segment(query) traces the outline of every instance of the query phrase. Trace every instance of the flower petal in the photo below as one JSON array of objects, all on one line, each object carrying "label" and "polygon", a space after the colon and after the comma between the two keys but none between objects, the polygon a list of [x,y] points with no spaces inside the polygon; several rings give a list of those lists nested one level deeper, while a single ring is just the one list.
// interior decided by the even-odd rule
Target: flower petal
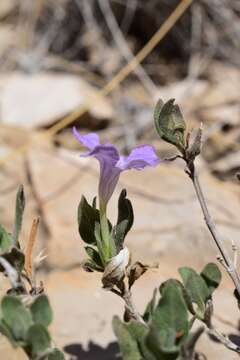
[{"label": "flower petal", "polygon": [[89,155],[94,157],[97,158],[100,163],[105,163],[109,166],[115,166],[118,161],[120,158],[118,151],[114,146],[109,144],[104,144],[106,145],[99,145],[94,148],[90,153],[89,151]]},{"label": "flower petal", "polygon": [[74,135],[80,143],[86,147],[90,150],[92,150],[97,146],[100,144],[99,136],[95,133],[90,133],[86,135],[82,135],[77,131],[76,127],[73,127],[73,133]]},{"label": "flower petal", "polygon": [[103,202],[107,203],[111,196],[115,188],[118,181],[121,170],[114,165],[119,161],[120,157],[118,151],[113,145],[107,144],[105,145],[101,145],[94,147],[96,148],[87,155],[97,158],[100,164],[100,171],[99,194],[100,198]]},{"label": "flower petal", "polygon": [[138,169],[142,169],[146,167],[147,166],[155,167],[160,161],[160,160],[156,153],[154,148],[150,145],[140,145],[133,149],[129,155],[127,156],[121,156],[116,166],[122,170],[133,169],[131,168]]}]

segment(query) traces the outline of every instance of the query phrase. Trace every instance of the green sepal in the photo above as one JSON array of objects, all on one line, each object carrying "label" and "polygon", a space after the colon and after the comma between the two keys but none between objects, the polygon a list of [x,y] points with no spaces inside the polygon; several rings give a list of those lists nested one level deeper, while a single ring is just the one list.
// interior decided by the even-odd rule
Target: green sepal
[{"label": "green sepal", "polygon": [[164,104],[161,98],[156,105],[154,112],[154,116],[155,126],[158,133],[161,138],[166,141],[174,145],[183,153],[185,150],[185,137],[184,139],[185,134],[186,126],[185,122],[178,105],[174,105],[174,99],[171,99]]},{"label": "green sepal", "polygon": [[195,311],[196,316],[202,320],[204,319],[205,309],[206,311],[206,307],[205,305],[210,296],[210,293],[205,281],[204,280],[194,269],[187,267],[183,267],[179,269],[179,272],[182,278],[184,286],[191,298],[191,301],[197,305],[197,307]]},{"label": "green sepal", "polygon": [[50,325],[53,319],[53,312],[49,302],[48,297],[44,294],[40,294],[42,295],[37,296],[34,300],[30,307],[30,309],[34,323],[39,324],[41,324],[47,327]]},{"label": "green sepal", "polygon": [[127,193],[125,189],[123,189],[119,197],[118,204],[118,217],[116,226],[113,229],[113,236],[116,246],[118,252],[122,249],[124,240],[127,234],[131,228],[133,224],[134,220],[134,216],[133,209],[131,202],[127,197]]},{"label": "green sepal", "polygon": [[12,335],[15,340],[25,340],[29,328],[33,323],[30,311],[27,309],[17,297],[7,295],[3,297],[1,304],[1,311],[2,319],[9,329]]},{"label": "green sepal", "polygon": [[218,267],[215,263],[208,263],[204,268],[200,274],[201,276],[204,280],[209,290],[209,293],[212,294],[215,289],[219,287],[222,277],[222,275]]}]

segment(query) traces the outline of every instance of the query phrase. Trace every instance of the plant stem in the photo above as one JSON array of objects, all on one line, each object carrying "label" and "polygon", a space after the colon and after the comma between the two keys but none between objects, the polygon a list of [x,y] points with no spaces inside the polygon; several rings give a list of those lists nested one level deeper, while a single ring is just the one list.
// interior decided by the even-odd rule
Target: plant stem
[{"label": "plant stem", "polygon": [[212,327],[207,330],[209,336],[214,338],[216,339],[222,344],[229,349],[235,352],[240,353],[240,347],[236,344],[231,341],[228,337],[218,332],[215,328]]},{"label": "plant stem", "polygon": [[233,262],[223,244],[223,241],[219,232],[211,216],[200,184],[198,178],[195,167],[193,163],[188,166],[190,172],[189,175],[193,183],[194,188],[202,210],[206,224],[218,249],[225,264],[226,269],[234,284],[240,297],[240,280],[239,275],[235,266]]},{"label": "plant stem", "polygon": [[122,294],[121,296],[125,302],[125,306],[129,316],[133,319],[145,325],[147,325],[146,324],[142,317],[139,313],[134,303],[133,303],[131,291],[127,288],[126,284],[123,281],[123,285]]},{"label": "plant stem", "polygon": [[110,238],[108,221],[106,213],[106,206],[102,204],[100,204],[100,222],[101,232],[101,236],[103,243],[103,249],[105,257],[108,259],[110,255],[109,236]]}]

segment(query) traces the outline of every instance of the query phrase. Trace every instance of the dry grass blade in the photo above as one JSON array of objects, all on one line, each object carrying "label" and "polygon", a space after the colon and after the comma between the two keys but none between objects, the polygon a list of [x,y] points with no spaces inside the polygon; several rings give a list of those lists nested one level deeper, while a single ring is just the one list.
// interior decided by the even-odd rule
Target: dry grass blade
[{"label": "dry grass blade", "polygon": [[32,276],[32,258],[33,250],[36,239],[37,232],[39,223],[39,218],[35,218],[33,221],[27,246],[25,254],[25,270],[27,274],[27,275],[31,280]]}]

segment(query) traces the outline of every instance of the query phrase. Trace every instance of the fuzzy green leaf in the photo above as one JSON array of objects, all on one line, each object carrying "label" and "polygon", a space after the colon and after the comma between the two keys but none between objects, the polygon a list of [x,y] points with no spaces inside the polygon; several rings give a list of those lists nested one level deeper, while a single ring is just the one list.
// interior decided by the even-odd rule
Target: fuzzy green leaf
[{"label": "fuzzy green leaf", "polygon": [[50,325],[53,319],[53,312],[48,299],[46,295],[44,294],[40,294],[34,301],[31,305],[30,308],[32,315],[32,316],[34,323],[41,324],[47,327]]},{"label": "fuzzy green leaf", "polygon": [[113,319],[113,329],[115,334],[118,339],[120,349],[124,360],[143,360],[143,358],[140,353],[138,346],[138,344],[136,340],[131,334],[124,323],[122,323],[120,319],[116,316]]},{"label": "fuzzy green leaf", "polygon": [[184,151],[185,147],[185,141],[184,136],[186,128],[185,122],[178,106],[179,105],[174,105],[174,99],[171,99],[164,104],[162,100],[159,100],[155,108],[154,115],[155,126],[158,133],[161,138],[166,141],[174,145],[182,152]]},{"label": "fuzzy green leaf", "polygon": [[160,292],[162,295],[163,291],[163,290],[166,284],[170,284],[171,283],[176,285],[181,291],[186,304],[189,311],[194,315],[195,315],[195,311],[192,304],[192,300],[189,293],[188,292],[184,287],[182,283],[179,280],[175,279],[170,279],[165,282],[163,282],[160,286]]},{"label": "fuzzy green leaf", "polygon": [[204,319],[205,309],[206,309],[205,304],[210,295],[209,289],[208,288],[205,282],[201,276],[193,269],[188,267],[183,267],[179,269],[179,272],[182,278],[184,286],[188,292],[190,296],[193,303],[197,304],[196,314],[200,319]]},{"label": "fuzzy green leaf", "polygon": [[157,360],[154,356],[149,350],[146,345],[146,336],[148,333],[148,327],[136,321],[131,321],[129,322],[124,324],[126,328],[129,332],[132,337],[137,343],[139,351],[142,357],[142,359],[153,360]]},{"label": "fuzzy green leaf", "polygon": [[206,283],[208,287],[210,294],[212,294],[214,290],[218,287],[221,281],[222,277],[221,273],[217,265],[213,263],[208,263],[204,268],[200,274]]},{"label": "fuzzy green leaf", "polygon": [[0,322],[0,333],[7,338],[13,347],[15,348],[21,344],[21,342],[18,342],[13,336],[13,335],[10,330],[6,323],[5,323],[3,319],[1,319]]},{"label": "fuzzy green leaf", "polygon": [[[178,345],[175,345],[183,340],[188,334],[189,329],[188,326],[188,313],[181,289],[179,287],[174,281],[168,280],[162,290],[162,296],[153,314],[152,321],[152,330],[162,352],[171,353],[176,353],[178,350]],[[147,340],[150,340],[151,335],[150,333]]]},{"label": "fuzzy green leaf", "polygon": [[31,354],[35,357],[37,356],[38,357],[42,355],[50,348],[51,344],[51,339],[49,334],[46,328],[41,324],[33,324],[29,329],[27,335],[27,346],[30,350]]},{"label": "fuzzy green leaf", "polygon": [[19,299],[13,296],[6,295],[2,300],[1,305],[2,318],[4,322],[8,327],[12,334],[15,340],[25,340],[27,332],[29,328],[32,324],[32,318],[30,312],[22,303]]}]

